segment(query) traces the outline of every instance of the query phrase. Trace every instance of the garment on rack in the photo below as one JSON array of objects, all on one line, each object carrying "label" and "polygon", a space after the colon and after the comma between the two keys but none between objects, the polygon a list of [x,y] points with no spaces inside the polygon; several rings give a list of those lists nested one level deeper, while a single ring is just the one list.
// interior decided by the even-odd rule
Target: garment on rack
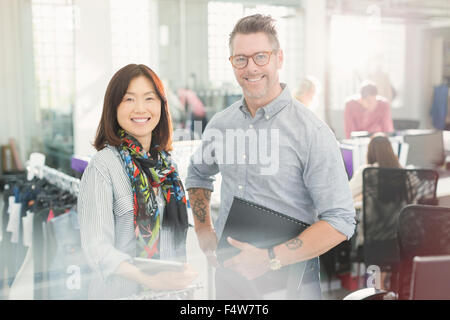
[{"label": "garment on rack", "polygon": [[33,261],[32,263],[33,255],[32,248],[29,248],[23,263],[16,276],[12,285],[8,296],[9,300],[33,300],[33,291],[34,287],[33,276],[34,271],[33,268]]},{"label": "garment on rack", "polygon": [[4,201],[2,196],[0,199],[0,243],[2,242],[3,238],[3,215]]},{"label": "garment on rack", "polygon": [[27,247],[31,247],[32,243],[33,222],[34,214],[34,213],[29,210],[27,210],[27,212],[26,217],[22,217],[23,231],[23,245]]},{"label": "garment on rack", "polygon": [[8,214],[9,202],[9,198],[13,192],[7,187],[3,193],[3,197],[2,222],[2,235],[3,233],[2,239],[0,242],[0,257],[2,257],[0,260],[0,288],[3,288],[5,281],[9,286],[9,281],[8,281],[10,277],[9,272],[9,259],[6,259],[6,257],[9,257],[10,247],[10,234],[6,232],[6,228],[8,223],[9,218]]},{"label": "garment on rack", "polygon": [[[49,299],[49,292],[51,284],[49,280],[48,272],[50,263],[55,255],[56,249],[55,240],[52,231],[47,222],[48,214],[49,216],[50,209],[44,205],[44,208],[40,208],[35,211],[33,222],[33,253],[34,275],[34,299],[38,300],[45,299]],[[64,209],[54,209],[53,211],[59,215],[64,213]]]},{"label": "garment on rack", "polygon": [[[8,186],[8,188],[4,193],[3,227],[3,238],[0,245],[0,256],[2,257],[0,265],[0,281],[3,286],[5,280],[9,288],[10,287],[25,258],[26,253],[26,249],[23,245],[21,235],[22,233],[21,226],[22,209],[20,189],[18,185]],[[2,277],[6,274],[6,278]]]},{"label": "garment on rack", "polygon": [[34,299],[68,299],[72,300],[77,299],[86,299],[87,295],[88,267],[81,246],[77,214],[74,208],[69,209],[62,207],[49,207],[44,203],[39,203],[39,209],[35,213],[33,224],[34,278],[35,287],[34,290]]},{"label": "garment on rack", "polygon": [[24,261],[21,266],[15,277],[10,290],[8,299],[10,300],[20,299],[25,300],[29,300],[33,299],[34,285],[33,277],[34,271],[33,258],[32,237],[32,233],[33,221],[34,213],[28,210],[26,217],[22,217],[23,231],[23,245],[28,248]]},{"label": "garment on rack", "polygon": [[16,198],[14,196],[10,196],[8,200],[9,205],[8,208],[8,212],[9,218],[8,223],[6,229],[6,231],[11,233],[11,237],[10,241],[13,243],[17,244],[19,241],[20,226],[21,214],[22,204],[16,202]]},{"label": "garment on rack", "polygon": [[72,210],[68,213],[62,214],[52,219],[49,223],[52,229],[54,237],[56,241],[56,251],[49,268],[49,280],[52,285],[49,292],[49,299],[85,299],[88,293],[89,279],[88,280],[89,269],[82,250],[81,243],[78,219],[76,210]]}]

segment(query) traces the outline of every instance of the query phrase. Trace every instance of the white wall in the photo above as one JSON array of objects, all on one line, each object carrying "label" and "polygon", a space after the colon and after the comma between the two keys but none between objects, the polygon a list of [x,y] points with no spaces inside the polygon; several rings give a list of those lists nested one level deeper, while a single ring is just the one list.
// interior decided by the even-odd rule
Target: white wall
[{"label": "white wall", "polygon": [[31,17],[31,2],[24,0],[1,0],[0,5],[0,95],[1,99],[0,106],[0,144],[8,144],[9,138],[14,138],[18,146],[20,157],[23,163],[28,157],[31,151],[36,151],[40,146],[40,131],[37,125],[35,99],[36,101],[35,90]]},{"label": "white wall", "polygon": [[83,156],[90,155],[96,151],[92,146],[95,136],[96,129],[100,119],[105,91],[112,74],[111,37],[106,35],[110,35],[110,19],[109,0],[98,0],[94,1],[86,0],[74,0],[75,8],[76,25],[75,36],[75,72],[76,86],[75,103],[73,112],[74,134],[74,153]]},{"label": "white wall", "polygon": [[164,0],[159,3],[159,19],[160,25],[164,25],[168,27],[169,33],[169,42],[167,46],[160,47],[159,59],[160,75],[169,80],[174,89],[186,86],[190,73],[196,73],[197,85],[201,87],[208,87],[208,64],[207,55],[208,49],[207,0]]},{"label": "white wall", "polygon": [[426,75],[429,64],[427,56],[429,57],[428,52],[429,48],[424,46],[425,40],[425,26],[420,24],[409,24],[406,29],[406,47],[404,85],[404,89],[402,93],[404,104],[401,108],[393,109],[392,112],[393,118],[398,118],[417,119],[421,121],[421,127],[423,128],[427,126],[429,116],[427,115],[430,106],[427,101],[426,79]]},{"label": "white wall", "polygon": [[197,81],[197,85],[201,87],[208,87],[209,83],[208,72],[208,13],[207,8],[208,0],[188,0],[186,8],[186,39],[185,43],[186,47],[186,74],[187,78],[192,73],[196,74]]},{"label": "white wall", "polygon": [[[421,121],[421,128],[431,128],[431,123],[429,113],[432,101],[432,77],[436,78],[436,70],[440,70],[442,61],[436,55],[437,51],[435,46],[432,46],[432,39],[445,35],[445,31],[432,31],[423,24],[407,24],[405,37],[406,55],[404,58],[405,69],[404,80],[404,87],[400,94],[404,103],[398,108],[392,108],[392,117],[399,119],[416,119]],[[335,131],[338,138],[344,138],[344,110],[331,110],[331,125]]]},{"label": "white wall", "polygon": [[326,0],[306,0],[301,2],[303,7],[305,20],[304,24],[305,36],[305,43],[303,47],[305,48],[304,74],[306,75],[313,76],[319,80],[321,88],[317,96],[318,100],[318,108],[315,113],[325,122],[325,93],[324,89],[326,73],[326,52],[327,42],[326,15]]}]

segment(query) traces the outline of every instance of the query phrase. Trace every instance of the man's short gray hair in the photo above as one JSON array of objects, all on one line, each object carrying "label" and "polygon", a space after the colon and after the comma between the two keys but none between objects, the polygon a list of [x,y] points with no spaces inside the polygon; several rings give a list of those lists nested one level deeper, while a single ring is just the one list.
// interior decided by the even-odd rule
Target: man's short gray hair
[{"label": "man's short gray hair", "polygon": [[275,20],[269,15],[254,14],[254,15],[244,17],[239,20],[236,24],[233,30],[230,34],[229,39],[229,44],[230,54],[232,54],[232,46],[234,38],[237,34],[249,34],[262,32],[266,34],[268,37],[273,49],[278,50],[280,46],[276,29],[275,28]]}]

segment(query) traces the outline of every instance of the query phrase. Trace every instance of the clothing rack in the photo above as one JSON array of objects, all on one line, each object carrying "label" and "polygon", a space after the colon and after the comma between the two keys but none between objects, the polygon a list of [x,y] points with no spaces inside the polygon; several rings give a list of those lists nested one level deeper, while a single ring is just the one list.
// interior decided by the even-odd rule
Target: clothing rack
[{"label": "clothing rack", "polygon": [[45,155],[38,153],[32,153],[29,159],[26,164],[27,176],[27,180],[30,181],[35,177],[46,180],[50,183],[64,190],[69,192],[73,195],[78,197],[79,189],[80,179],[75,178],[48,166],[45,165]]},{"label": "clothing rack", "polygon": [[[9,188],[5,188],[3,195],[4,208],[0,213],[0,218],[3,222],[2,230],[3,238],[0,244],[0,288],[7,285],[7,299],[85,299],[87,295],[88,266],[82,251],[76,208],[79,180],[45,165],[45,155],[35,153],[26,164],[26,173],[8,181]],[[67,276],[66,270],[71,265],[77,265],[80,269],[80,278],[81,282],[79,290],[71,290],[66,285]]]}]

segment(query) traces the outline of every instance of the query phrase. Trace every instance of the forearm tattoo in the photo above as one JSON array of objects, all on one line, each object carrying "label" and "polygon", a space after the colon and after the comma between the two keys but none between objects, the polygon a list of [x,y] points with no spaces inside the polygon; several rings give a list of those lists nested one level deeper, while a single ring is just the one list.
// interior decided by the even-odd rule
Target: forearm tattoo
[{"label": "forearm tattoo", "polygon": [[193,188],[188,190],[189,198],[191,207],[194,215],[198,220],[199,222],[203,223],[206,221],[206,217],[209,211],[211,192],[210,190],[198,188]]},{"label": "forearm tattoo", "polygon": [[303,241],[298,238],[294,238],[286,243],[287,248],[289,248],[291,250],[295,250],[303,246]]}]

